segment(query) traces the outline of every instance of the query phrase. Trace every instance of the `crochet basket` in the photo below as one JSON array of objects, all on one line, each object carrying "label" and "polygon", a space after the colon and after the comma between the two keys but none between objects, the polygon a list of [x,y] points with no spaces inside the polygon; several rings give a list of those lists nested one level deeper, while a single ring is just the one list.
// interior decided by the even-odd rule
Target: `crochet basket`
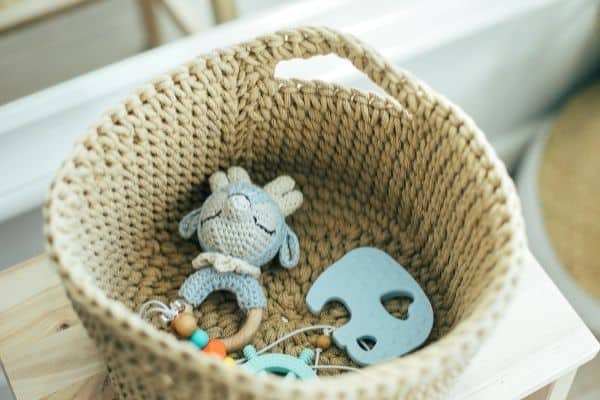
[{"label": "crochet basket", "polygon": [[[433,399],[443,394],[468,363],[504,311],[517,282],[525,243],[518,199],[508,174],[481,132],[465,113],[407,73],[397,70],[356,38],[324,28],[302,28],[277,33],[203,56],[146,85],[102,118],[78,143],[56,175],[45,204],[45,228],[47,245],[76,311],[105,358],[114,390],[120,398],[149,399]],[[139,318],[135,310],[147,299],[173,300],[178,288],[192,270],[191,259],[200,252],[197,244],[180,239],[177,230],[178,220],[208,195],[207,177],[214,171],[233,165],[246,167],[254,181],[262,184],[282,173],[294,176],[306,202],[288,221],[300,238],[301,256],[299,267],[287,271],[273,264],[259,278],[268,295],[267,314],[253,343],[259,348],[297,328],[316,323],[342,324],[348,315],[339,307],[331,307],[318,318],[309,313],[303,300],[312,283],[326,267],[357,246],[374,246],[387,252],[407,268],[428,294],[435,312],[435,327],[425,347],[409,355],[364,369],[367,379],[359,372],[323,376],[313,382],[287,381],[275,376],[257,376],[194,350],[193,346]],[[332,53],[349,60],[390,96],[383,97],[323,82],[277,79],[273,72],[279,61]],[[195,311],[202,328],[215,338],[236,332],[243,318],[231,296],[217,293]],[[275,349],[295,356],[311,342],[312,335],[305,333]],[[324,353],[320,363],[349,365],[343,351],[333,348]]]}]

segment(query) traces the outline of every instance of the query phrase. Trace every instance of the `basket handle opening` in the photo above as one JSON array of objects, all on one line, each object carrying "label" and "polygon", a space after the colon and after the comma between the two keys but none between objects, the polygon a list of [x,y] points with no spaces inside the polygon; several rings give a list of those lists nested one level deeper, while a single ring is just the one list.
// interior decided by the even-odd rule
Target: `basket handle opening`
[{"label": "basket handle opening", "polygon": [[[274,75],[276,79],[285,80],[317,80],[335,84],[347,85],[347,77],[355,75],[356,70],[349,60],[341,58],[334,54],[322,56],[316,56],[306,59],[293,59],[278,62],[275,68]],[[362,89],[382,95],[385,93],[381,87],[368,80],[368,82],[362,82],[358,85],[351,84],[350,87],[354,87],[358,89]]]},{"label": "basket handle opening", "polygon": [[396,69],[374,50],[353,36],[348,34],[341,33],[329,28],[317,27],[304,27],[285,31],[281,31],[258,40],[258,48],[254,51],[262,61],[267,63],[273,78],[277,66],[280,62],[296,59],[307,59],[312,57],[333,54],[352,63],[354,67],[368,76],[371,81],[400,103],[404,108],[412,112],[416,112],[418,107],[417,96],[421,100],[425,97],[430,97],[428,90],[407,73]]}]

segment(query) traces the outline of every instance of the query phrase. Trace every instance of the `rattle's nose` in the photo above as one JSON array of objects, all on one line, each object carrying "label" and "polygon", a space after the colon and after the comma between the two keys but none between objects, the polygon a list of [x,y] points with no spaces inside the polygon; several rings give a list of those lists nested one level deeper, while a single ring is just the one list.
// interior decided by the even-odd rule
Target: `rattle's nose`
[{"label": "rattle's nose", "polygon": [[249,218],[250,214],[250,201],[246,196],[238,194],[233,194],[228,197],[225,205],[223,211],[225,217],[229,219],[236,220],[243,220]]}]

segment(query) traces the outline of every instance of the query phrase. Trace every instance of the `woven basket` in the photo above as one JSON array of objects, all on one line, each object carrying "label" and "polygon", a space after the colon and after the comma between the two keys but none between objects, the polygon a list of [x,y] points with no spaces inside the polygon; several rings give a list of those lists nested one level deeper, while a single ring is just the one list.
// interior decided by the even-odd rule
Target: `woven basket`
[{"label": "woven basket", "polygon": [[[253,399],[272,398],[314,399],[379,398],[432,399],[444,392],[467,364],[504,311],[517,282],[525,242],[518,201],[510,178],[481,132],[463,112],[411,76],[397,70],[355,38],[324,28],[305,28],[277,33],[198,58],[144,87],[103,118],[82,139],[60,169],[51,188],[45,208],[47,244],[78,315],[104,355],[115,392],[122,398],[149,399]],[[326,267],[357,246],[375,246],[389,253],[410,271],[430,297],[435,313],[435,326],[427,345],[413,354],[365,369],[368,379],[356,372],[324,377],[312,382],[286,381],[274,376],[256,376],[198,352],[191,345],[139,318],[135,311],[147,299],[173,300],[181,283],[192,270],[191,259],[200,251],[196,244],[180,239],[176,225],[183,214],[202,203],[208,192],[207,177],[216,170],[232,165],[245,166],[255,182],[264,183],[282,173],[293,175],[305,197],[305,205],[288,220],[300,239],[301,255],[299,266],[290,271],[272,265],[260,277],[268,298],[267,315],[253,343],[259,348],[298,327],[320,322],[340,325],[347,317],[342,309],[333,306],[318,318],[309,314],[303,300],[310,286]],[[279,61],[331,53],[347,59],[390,95],[390,99],[318,81],[280,80],[273,75]],[[196,311],[200,324],[213,338],[236,332],[243,318],[231,296],[215,294]],[[311,341],[309,333],[274,349],[295,355]],[[333,348],[325,353],[320,362],[349,364],[343,352]]]}]

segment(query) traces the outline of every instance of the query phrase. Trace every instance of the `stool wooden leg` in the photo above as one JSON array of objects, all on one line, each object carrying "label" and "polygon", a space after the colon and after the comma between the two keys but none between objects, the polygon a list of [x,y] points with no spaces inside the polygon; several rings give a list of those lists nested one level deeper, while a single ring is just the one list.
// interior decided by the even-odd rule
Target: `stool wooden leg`
[{"label": "stool wooden leg", "polygon": [[523,400],[566,400],[571,387],[573,381],[576,374],[577,370],[575,369],[542,388],[528,396]]},{"label": "stool wooden leg", "polygon": [[146,34],[146,43],[148,48],[152,48],[158,46],[161,41],[160,36],[160,32],[158,24],[157,15],[157,8],[156,0],[138,0],[143,21],[144,27]]},{"label": "stool wooden leg", "polygon": [[197,18],[196,6],[187,0],[162,0],[162,3],[181,32],[187,35],[199,32],[203,29]]},{"label": "stool wooden leg", "polygon": [[217,24],[218,24],[235,19],[237,16],[237,11],[236,6],[234,0],[211,0],[215,22]]}]

